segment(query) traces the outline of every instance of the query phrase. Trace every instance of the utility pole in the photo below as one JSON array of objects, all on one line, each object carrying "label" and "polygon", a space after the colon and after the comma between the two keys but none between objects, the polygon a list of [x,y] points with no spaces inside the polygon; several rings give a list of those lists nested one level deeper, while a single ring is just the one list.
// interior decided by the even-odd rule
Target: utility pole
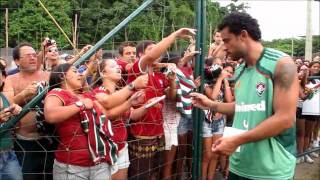
[{"label": "utility pole", "polygon": [[312,1],[314,0],[307,0],[307,20],[306,31],[306,35],[305,52],[305,60],[311,61],[312,59]]},{"label": "utility pole", "polygon": [[294,51],[294,39],[295,38],[291,37],[291,56],[293,59]]},{"label": "utility pole", "polygon": [[[8,38],[9,34],[8,25],[8,17],[9,19],[8,12],[8,8],[6,8],[5,13],[5,37],[6,35],[5,42],[6,40],[5,45],[5,53],[6,51],[5,56],[7,61],[8,59],[8,46],[9,48],[8,43]],[[9,66],[11,66],[11,62],[10,65],[8,62]]]},{"label": "utility pole", "polygon": [[78,26],[77,22],[78,22],[77,14],[75,14],[74,24],[73,29],[73,42],[75,50],[74,48],[75,52],[77,48],[77,30]]}]

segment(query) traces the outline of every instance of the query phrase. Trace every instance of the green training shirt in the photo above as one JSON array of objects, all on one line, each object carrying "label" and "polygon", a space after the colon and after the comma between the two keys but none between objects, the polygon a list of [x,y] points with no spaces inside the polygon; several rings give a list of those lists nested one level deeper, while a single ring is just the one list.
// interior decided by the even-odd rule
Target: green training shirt
[{"label": "green training shirt", "polygon": [[[265,48],[255,67],[246,67],[245,62],[237,68],[235,75],[236,79],[235,90],[235,112],[233,126],[235,128],[245,130],[249,130],[254,128],[269,117],[273,115],[273,83],[275,70],[277,62],[280,58],[287,55],[279,51],[269,48]],[[296,160],[295,155],[295,127],[294,127],[276,136],[256,142],[244,144],[239,147],[236,152],[234,152],[230,158],[230,171],[240,176],[252,179],[257,179],[261,180],[266,179],[270,179],[274,180],[279,179],[290,179],[294,176],[294,172]]]}]

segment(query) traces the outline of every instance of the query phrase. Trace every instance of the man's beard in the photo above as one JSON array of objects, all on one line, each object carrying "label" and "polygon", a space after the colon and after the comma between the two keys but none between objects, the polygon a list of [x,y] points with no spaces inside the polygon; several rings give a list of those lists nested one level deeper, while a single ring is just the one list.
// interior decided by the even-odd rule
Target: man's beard
[{"label": "man's beard", "polygon": [[238,51],[239,52],[229,53],[228,52],[228,56],[230,56],[233,61],[237,61],[242,58],[244,58],[244,54],[243,53]]}]

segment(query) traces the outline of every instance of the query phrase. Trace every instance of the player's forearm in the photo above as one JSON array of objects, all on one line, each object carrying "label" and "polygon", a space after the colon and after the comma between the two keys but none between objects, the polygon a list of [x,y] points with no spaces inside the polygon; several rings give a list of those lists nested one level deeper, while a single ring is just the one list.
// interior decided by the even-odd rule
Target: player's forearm
[{"label": "player's forearm", "polygon": [[280,115],[281,114],[276,114],[270,117],[259,124],[259,125],[252,129],[240,135],[239,136],[239,144],[243,144],[246,143],[259,141],[268,138],[276,136],[293,126],[295,122],[295,112],[291,112],[291,113],[284,114]]},{"label": "player's forearm", "polygon": [[233,115],[235,111],[235,104],[234,102],[230,103],[223,103],[212,101],[211,100],[210,109],[212,110],[216,112],[217,112],[228,115]]}]

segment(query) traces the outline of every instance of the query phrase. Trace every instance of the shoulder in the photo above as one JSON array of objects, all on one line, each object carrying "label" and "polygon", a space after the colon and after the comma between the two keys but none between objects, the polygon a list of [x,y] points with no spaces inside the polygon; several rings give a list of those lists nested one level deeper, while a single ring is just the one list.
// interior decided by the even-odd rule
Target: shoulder
[{"label": "shoulder", "polygon": [[105,87],[101,86],[94,88],[93,91],[94,94],[102,93],[105,94],[109,94],[109,93]]},{"label": "shoulder", "polygon": [[6,77],[6,81],[7,80],[11,81],[18,78],[19,77],[19,73],[15,73],[17,74],[10,75]]},{"label": "shoulder", "polygon": [[66,104],[67,100],[70,96],[68,92],[60,88],[55,88],[51,90],[47,93],[46,98],[47,101],[48,97],[55,97],[59,99],[64,105]]},{"label": "shoulder", "polygon": [[297,68],[295,64],[292,59],[288,56],[287,56],[279,59],[276,66],[274,76],[275,85],[281,85],[279,86],[287,89],[292,86],[291,85],[296,78],[297,80]]},{"label": "shoulder", "polygon": [[259,71],[269,76],[273,79],[274,79],[276,69],[279,63],[281,64],[282,62],[283,61],[287,59],[291,59],[290,56],[283,52],[270,48],[264,48],[263,55],[259,61],[258,60],[257,66],[256,66]]},{"label": "shoulder", "polygon": [[278,59],[285,56],[289,56],[289,55],[281,51],[271,48],[265,48],[264,51],[264,55],[270,58],[271,59]]},{"label": "shoulder", "polygon": [[47,93],[47,96],[53,95],[63,98],[67,98],[72,96],[71,93],[70,93],[67,91],[60,88],[55,88],[51,90]]}]

